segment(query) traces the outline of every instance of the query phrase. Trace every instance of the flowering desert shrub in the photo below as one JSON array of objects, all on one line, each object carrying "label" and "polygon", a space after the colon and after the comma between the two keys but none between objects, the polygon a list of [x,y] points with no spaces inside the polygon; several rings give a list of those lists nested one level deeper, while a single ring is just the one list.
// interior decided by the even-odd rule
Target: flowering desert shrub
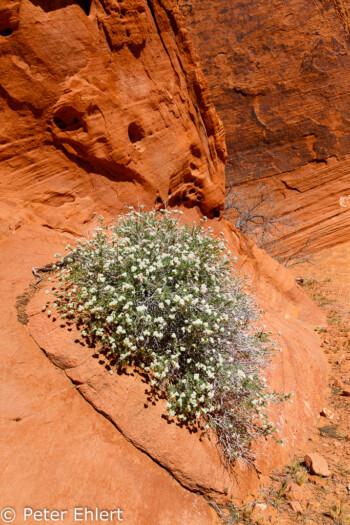
[{"label": "flowering desert shrub", "polygon": [[242,282],[234,273],[224,241],[213,238],[211,230],[204,227],[205,220],[194,226],[180,226],[176,211],[145,212],[132,210],[107,226],[101,217],[101,225],[90,240],[81,241],[61,262],[60,281],[56,302],[62,317],[71,317],[83,328],[82,336],[99,340],[116,360],[119,366],[134,366],[147,374],[151,384],[156,391],[166,394],[169,415],[189,425],[198,424],[214,429],[223,453],[228,462],[238,456],[250,459],[250,445],[254,438],[274,433],[275,428],[267,421],[267,406],[271,400],[278,401],[284,397],[266,391],[265,379],[260,374],[262,366],[266,366],[271,347],[264,340],[263,333],[253,326],[257,316],[252,300],[242,289]]}]

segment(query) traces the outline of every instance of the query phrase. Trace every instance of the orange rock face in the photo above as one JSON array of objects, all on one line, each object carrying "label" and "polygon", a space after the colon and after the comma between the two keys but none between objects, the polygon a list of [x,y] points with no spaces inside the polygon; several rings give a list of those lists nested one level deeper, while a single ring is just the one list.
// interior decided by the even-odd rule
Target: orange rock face
[{"label": "orange rock face", "polygon": [[[272,331],[281,330],[284,350],[269,372],[271,386],[296,393],[294,405],[278,406],[273,416],[281,424],[281,434],[286,440],[284,449],[271,442],[259,444],[258,472],[267,473],[271,467],[286,460],[298,442],[304,439],[324,403],[325,366],[313,326],[325,322],[321,314],[286,271],[220,219],[223,209],[225,145],[222,125],[217,117],[191,44],[175,2],[168,0],[48,0],[0,1],[0,123],[1,199],[0,222],[1,270],[0,322],[3,364],[1,368],[1,456],[2,460],[0,508],[11,505],[20,513],[25,504],[34,508],[71,509],[78,505],[123,509],[125,522],[134,525],[216,525],[216,515],[201,493],[220,500],[230,493],[237,501],[258,485],[258,474],[252,470],[235,473],[239,477],[228,481],[213,445],[188,437],[185,429],[164,429],[159,406],[147,412],[139,402],[142,397],[139,385],[115,385],[110,374],[102,375],[92,356],[85,353],[77,342],[50,338],[45,316],[32,315],[29,327],[23,292],[33,280],[31,268],[51,262],[53,254],[92,230],[96,213],[115,217],[126,205],[161,206],[163,201],[185,208],[187,221],[192,222],[204,213],[211,217],[217,235],[222,228],[242,271],[248,275]],[[43,321],[33,327],[34,317]],[[74,523],[71,514],[66,523]],[[48,357],[61,367],[54,367]]]},{"label": "orange rock face", "polygon": [[[107,358],[88,348],[80,336],[80,332],[55,315],[50,320],[41,309],[49,298],[51,310],[54,298],[45,294],[44,289],[51,289],[52,285],[48,281],[27,307],[30,334],[55,365],[64,370],[80,392],[97,411],[107,416],[130,442],[161,465],[186,488],[201,493],[221,504],[231,500],[238,504],[252,491],[257,489],[259,478],[257,472],[266,475],[276,466],[288,460],[290,454],[307,436],[322,403],[327,369],[320,349],[318,337],[310,328],[309,324],[318,325],[325,323],[322,314],[297,286],[290,273],[247,240],[241,237],[224,221],[210,221],[217,235],[222,231],[228,240],[233,254],[238,257],[238,267],[249,279],[248,283],[258,294],[260,308],[264,309],[263,320],[279,342],[282,352],[275,355],[266,373],[270,389],[286,393],[294,391],[293,405],[289,402],[272,407],[271,418],[279,426],[280,436],[284,441],[284,449],[272,440],[262,441],[256,444],[256,471],[238,463],[231,474],[224,467],[216,446],[215,436],[200,438],[200,432],[193,433],[166,418],[165,399],[153,404],[148,397],[149,388],[142,377],[131,370],[126,375],[110,374]],[[185,219],[190,223],[199,218],[189,212]]]},{"label": "orange rock face", "polygon": [[253,194],[261,181],[274,192],[277,214],[283,213],[295,219],[297,232],[288,236],[288,247],[290,251],[298,250],[311,237],[313,250],[346,241],[350,234],[350,214],[347,202],[350,186],[349,156],[350,152],[349,131],[349,113],[350,109],[349,86],[350,59],[349,50],[349,9],[344,1],[305,2],[301,0],[256,2],[242,2],[238,0],[179,0],[180,5],[184,14],[211,90],[213,100],[225,127],[228,151],[227,179],[229,184],[245,187]]},{"label": "orange rock face", "polygon": [[[87,222],[94,210],[102,207],[111,211],[122,208],[126,203],[158,205],[167,200],[171,205],[184,202],[188,208],[197,204],[207,216],[220,216],[223,208],[224,164],[226,153],[222,126],[208,97],[205,84],[186,32],[180,25],[180,16],[169,1],[166,8],[156,1],[129,0],[119,3],[115,0],[105,0],[100,2],[63,0],[59,1],[24,0],[20,2],[0,2],[1,122],[2,126],[0,159],[2,168],[1,186],[11,189],[12,197],[21,199],[29,210],[44,216],[48,228],[71,228],[76,207],[84,208]],[[50,210],[65,207],[66,225],[59,224]]]},{"label": "orange rock face", "polygon": [[0,213],[1,279],[0,318],[2,345],[1,383],[5,393],[1,398],[1,458],[5,467],[0,474],[0,508],[12,505],[20,518],[24,504],[34,508],[70,509],[66,524],[74,523],[72,512],[75,505],[112,509],[121,507],[126,524],[216,524],[216,513],[202,497],[184,489],[173,476],[129,442],[112,424],[81,397],[65,374],[51,364],[16,317],[15,301],[32,280],[31,266],[44,264],[59,247],[91,229],[94,212],[115,215],[127,204],[157,206],[164,201],[198,207],[209,216],[221,216],[223,206],[225,144],[221,124],[211,104],[190,43],[171,2],[163,3],[156,1],[23,0],[19,1],[0,1],[0,115],[1,209]]}]

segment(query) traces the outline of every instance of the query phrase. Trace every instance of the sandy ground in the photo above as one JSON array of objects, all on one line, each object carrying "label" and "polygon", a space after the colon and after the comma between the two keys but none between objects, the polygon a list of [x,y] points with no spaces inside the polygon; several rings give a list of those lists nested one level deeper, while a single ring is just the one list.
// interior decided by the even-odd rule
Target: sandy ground
[{"label": "sandy ground", "polygon": [[[294,272],[296,277],[302,279],[301,285],[327,315],[328,327],[317,329],[322,341],[322,347],[328,360],[328,394],[324,409],[310,439],[303,445],[295,456],[291,457],[289,466],[282,470],[273,472],[270,477],[272,483],[260,491],[260,497],[249,502],[240,510],[239,523],[275,523],[279,525],[288,525],[296,523],[319,525],[327,524],[346,525],[350,523],[350,294],[350,242],[323,251],[319,254],[315,265],[307,264],[295,267]],[[312,475],[304,460],[306,453],[317,453],[327,461],[331,476]]]}]

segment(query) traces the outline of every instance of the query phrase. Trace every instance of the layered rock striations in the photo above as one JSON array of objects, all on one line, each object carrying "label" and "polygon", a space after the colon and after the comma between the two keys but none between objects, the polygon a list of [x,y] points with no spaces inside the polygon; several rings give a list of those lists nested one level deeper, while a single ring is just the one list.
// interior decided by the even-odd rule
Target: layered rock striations
[{"label": "layered rock striations", "polygon": [[[222,220],[226,152],[223,128],[217,116],[177,4],[169,0],[32,0],[0,1],[0,105],[1,271],[0,324],[2,344],[1,455],[4,467],[0,474],[1,504],[20,509],[25,504],[34,508],[73,509],[75,505],[123,510],[125,522],[135,524],[204,525],[218,522],[215,514],[202,495],[222,501],[232,497],[237,501],[259,484],[258,471],[237,471],[234,479],[224,470],[214,443],[201,442],[186,430],[163,424],[160,407],[145,411],[140,385],[127,384],[126,377],[116,385],[112,376],[75,340],[69,330],[57,340],[58,324],[54,331],[38,308],[38,295],[27,305],[31,295],[22,294],[34,280],[30,268],[51,263],[53,254],[80,236],[91,234],[97,213],[112,218],[128,205],[181,206],[189,224],[204,214],[210,217],[217,235],[222,231],[265,312],[266,322],[274,333],[282,332],[281,344],[286,348],[270,373],[272,384],[285,391],[296,390],[295,404],[277,408],[274,417],[278,419],[286,441],[284,449],[271,442],[259,444],[261,455],[257,468],[264,473],[279,462],[284,462],[300,440],[305,439],[323,402],[325,367],[317,336],[310,327],[324,323],[322,315],[297,286],[291,275]],[[66,523],[74,523],[71,513]]]},{"label": "layered rock striations", "polygon": [[346,241],[350,234],[350,207],[342,205],[342,201],[350,192],[349,156],[350,152],[349,88],[350,58],[349,8],[343,0],[307,1],[303,0],[255,2],[242,2],[238,0],[179,0],[211,91],[214,102],[225,128],[228,152],[227,177],[228,184],[247,189],[252,196],[260,183],[272,190],[275,197],[275,212],[293,218],[296,232],[291,231],[288,237],[288,248],[295,251],[310,239],[314,250]]},{"label": "layered rock striations", "polygon": [[[226,221],[211,220],[208,225],[213,228],[218,237],[221,231],[229,243],[229,248],[237,259],[237,271],[247,277],[247,288],[252,290],[262,312],[260,324],[270,331],[270,337],[279,344],[265,372],[270,390],[286,393],[294,392],[293,403],[287,402],[272,407],[270,416],[279,429],[279,438],[283,440],[283,448],[272,439],[262,440],[255,444],[256,457],[253,467],[249,468],[240,461],[228,470],[217,447],[214,433],[204,434],[198,429],[189,430],[166,417],[166,400],[161,399],[156,402],[150,397],[149,385],[142,374],[130,369],[124,374],[110,374],[110,365],[105,353],[97,348],[88,348],[77,328],[56,316],[52,295],[44,293],[55,289],[56,284],[47,282],[31,300],[26,309],[31,336],[54,364],[64,371],[91,405],[114,423],[118,430],[137,448],[143,451],[169,472],[183,486],[192,491],[198,492],[219,504],[234,502],[237,506],[250,493],[256,491],[261,480],[275,467],[288,461],[290,454],[307,438],[322,404],[326,378],[326,366],[319,344],[319,339],[309,325],[319,326],[324,324],[324,316],[297,285],[292,275],[240,234]],[[185,213],[185,221],[190,225],[200,217],[194,211]],[[44,304],[54,313],[51,318],[41,312]]]},{"label": "layered rock striations", "polygon": [[1,397],[2,471],[0,478],[2,507],[12,505],[20,517],[24,504],[34,508],[69,509],[67,523],[74,523],[73,510],[76,505],[113,509],[121,507],[125,522],[137,524],[216,524],[216,515],[203,498],[182,488],[173,476],[129,442],[109,421],[82,398],[68,377],[45,357],[28,332],[22,299],[18,299],[19,321],[16,316],[15,301],[32,280],[31,267],[44,264],[66,243],[91,231],[95,214],[116,215],[127,205],[161,206],[164,201],[198,207],[209,216],[221,216],[223,207],[225,145],[222,127],[213,107],[186,32],[179,24],[176,12],[169,1],[166,6],[157,1],[24,0],[0,2],[0,87],[1,289],[1,324],[2,354],[1,382],[4,393]]},{"label": "layered rock striations", "polygon": [[[107,209],[116,210],[121,203],[137,204],[139,200],[150,205],[158,205],[166,201],[172,205],[183,201],[188,206],[198,205],[207,216],[220,216],[223,208],[223,164],[226,155],[223,129],[208,96],[205,84],[186,32],[179,24],[176,9],[154,1],[117,0],[91,1],[56,1],[24,0],[20,2],[1,2],[0,7],[0,65],[2,73],[0,81],[2,128],[0,158],[2,169],[1,187],[11,188],[12,196],[21,199],[34,214],[65,207],[69,216],[81,201],[86,212],[102,202]],[[46,213],[48,226],[56,228],[55,219]]]}]

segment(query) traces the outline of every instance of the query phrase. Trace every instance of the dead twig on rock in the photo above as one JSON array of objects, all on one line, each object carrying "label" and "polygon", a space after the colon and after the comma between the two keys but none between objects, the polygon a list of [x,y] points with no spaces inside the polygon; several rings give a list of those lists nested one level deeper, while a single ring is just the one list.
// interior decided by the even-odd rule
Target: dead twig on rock
[{"label": "dead twig on rock", "polygon": [[292,251],[286,248],[281,251],[280,248],[287,245],[287,238],[298,231],[298,226],[289,215],[275,213],[275,202],[272,190],[260,183],[255,189],[253,193],[245,189],[240,189],[234,186],[228,187],[226,191],[226,199],[225,212],[229,220],[233,221],[234,226],[253,240],[259,247],[263,249],[280,263],[286,267],[291,267],[299,264],[308,263],[313,264],[314,254],[312,253],[313,237],[308,237],[302,246]]},{"label": "dead twig on rock", "polygon": [[63,266],[66,262],[68,258],[73,259],[76,255],[74,251],[72,251],[65,256],[59,261],[55,263],[50,263],[43,267],[32,267],[32,272],[35,277],[38,277],[38,280],[33,284],[30,285],[34,287],[36,286],[43,280],[43,276],[38,272],[49,272],[56,268],[59,268]]}]

